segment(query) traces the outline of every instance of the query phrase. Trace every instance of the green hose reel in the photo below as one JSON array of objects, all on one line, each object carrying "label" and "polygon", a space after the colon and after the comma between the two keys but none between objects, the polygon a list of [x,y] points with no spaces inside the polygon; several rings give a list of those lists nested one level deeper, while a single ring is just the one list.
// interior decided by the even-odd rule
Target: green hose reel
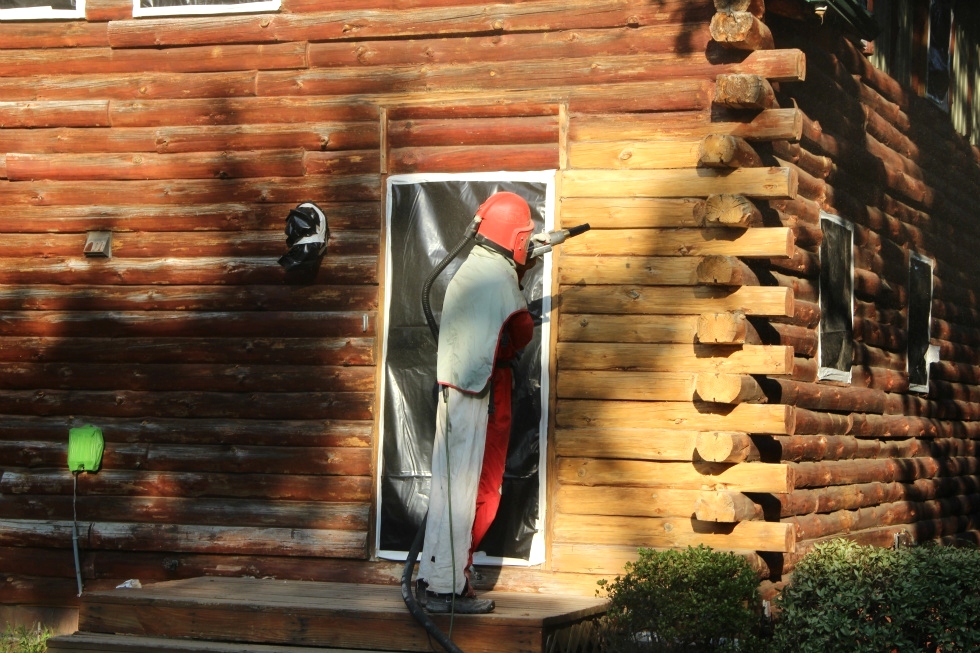
[{"label": "green hose reel", "polygon": [[101,464],[104,447],[104,440],[101,428],[91,425],[81,426],[69,429],[68,460],[69,470],[74,473],[98,471]]}]

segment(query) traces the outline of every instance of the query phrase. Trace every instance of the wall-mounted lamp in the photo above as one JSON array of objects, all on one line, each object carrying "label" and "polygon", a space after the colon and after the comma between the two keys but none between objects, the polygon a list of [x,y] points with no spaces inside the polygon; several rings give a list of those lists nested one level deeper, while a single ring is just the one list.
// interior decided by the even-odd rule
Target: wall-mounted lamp
[{"label": "wall-mounted lamp", "polygon": [[108,231],[91,231],[87,233],[87,238],[83,250],[85,257],[102,257],[107,258],[111,257],[112,232]]}]

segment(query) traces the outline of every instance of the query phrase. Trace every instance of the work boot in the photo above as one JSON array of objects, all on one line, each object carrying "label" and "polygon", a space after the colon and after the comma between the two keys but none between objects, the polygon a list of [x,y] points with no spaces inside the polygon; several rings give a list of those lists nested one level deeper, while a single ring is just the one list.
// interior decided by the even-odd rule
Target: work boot
[{"label": "work boot", "polygon": [[429,612],[441,614],[453,612],[457,614],[486,614],[494,611],[495,605],[494,600],[455,595],[448,593],[444,594],[426,591],[425,609]]},{"label": "work boot", "polygon": [[414,594],[417,603],[424,608],[426,605],[427,596],[426,598],[428,583],[422,579],[417,579],[415,583]]}]

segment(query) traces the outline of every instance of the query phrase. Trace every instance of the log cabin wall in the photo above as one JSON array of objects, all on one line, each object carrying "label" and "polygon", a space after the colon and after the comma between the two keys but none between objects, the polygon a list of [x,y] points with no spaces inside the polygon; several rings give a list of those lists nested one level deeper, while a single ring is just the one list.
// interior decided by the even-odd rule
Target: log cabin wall
[{"label": "log cabin wall", "polygon": [[[209,574],[392,582],[398,567],[369,561],[375,451],[374,425],[384,177],[393,173],[557,169],[560,223],[591,222],[593,230],[565,244],[556,259],[546,566],[541,570],[505,570],[492,581],[510,590],[594,593],[596,578],[618,574],[639,546],[678,547],[702,543],[743,553],[765,578],[778,581],[809,542],[853,530],[867,541],[885,542],[898,530],[934,525],[944,534],[972,530],[969,424],[939,402],[904,395],[901,280],[885,279],[875,254],[857,257],[863,280],[853,388],[815,384],[819,208],[853,220],[869,253],[885,238],[930,255],[952,244],[963,211],[945,208],[940,228],[923,201],[888,195],[884,178],[872,177],[844,203],[845,144],[866,142],[863,130],[835,133],[805,100],[808,59],[838,84],[873,74],[859,57],[834,57],[756,0],[537,0],[512,4],[410,0],[398,3],[285,1],[277,14],[132,19],[131,3],[89,0],[86,21],[0,23],[0,470],[0,604],[72,607],[76,588],[70,551],[71,479],[64,466],[67,427],[91,421],[105,429],[107,447],[103,471],[79,478],[83,573],[88,587]],[[290,207],[313,200],[327,211],[331,231],[327,254],[315,279],[288,279],[275,260],[285,249],[282,225]],[[937,287],[957,298],[933,309],[949,344],[940,366],[967,404],[975,367],[961,352],[975,332],[962,325],[975,311],[959,277],[938,266]],[[860,110],[888,122],[909,114],[902,103],[867,80]],[[113,231],[112,259],[85,259],[81,251],[89,230]],[[886,147],[908,168],[898,183],[939,183],[905,153]],[[955,149],[968,177],[972,154]],[[922,502],[899,504],[921,485]]]}]

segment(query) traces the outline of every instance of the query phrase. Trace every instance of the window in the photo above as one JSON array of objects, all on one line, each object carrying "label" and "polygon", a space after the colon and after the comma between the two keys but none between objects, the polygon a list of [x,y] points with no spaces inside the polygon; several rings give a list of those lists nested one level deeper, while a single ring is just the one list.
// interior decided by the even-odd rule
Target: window
[{"label": "window", "polygon": [[0,20],[60,19],[83,19],[85,15],[85,0],[0,0]]},{"label": "window", "polygon": [[853,228],[849,223],[836,216],[821,212],[821,228],[823,236],[820,249],[819,303],[821,314],[818,333],[818,379],[850,383],[853,348]]},{"label": "window", "polygon": [[938,360],[937,349],[930,346],[932,293],[933,289],[933,266],[930,260],[917,253],[911,253],[909,265],[909,293],[907,347],[907,369],[909,377],[910,390],[916,392],[928,392],[929,376],[929,363]]},{"label": "window", "polygon": [[133,17],[202,14],[237,13],[275,11],[281,7],[281,0],[134,0]]},{"label": "window", "polygon": [[[389,176],[387,194],[384,328],[382,350],[382,369],[378,492],[379,502],[375,543],[378,557],[403,560],[428,505],[431,451],[435,428],[436,348],[421,307],[421,290],[428,275],[457,244],[482,201],[500,189],[516,193],[527,199],[538,229],[552,229],[554,210],[554,171],[471,174],[418,174]],[[535,337],[518,358],[513,401],[514,420],[501,500],[496,519],[481,544],[483,564],[536,564],[544,561],[544,527],[547,454],[549,320],[536,320]],[[546,259],[526,273],[522,284],[532,315],[547,316],[550,310],[550,261]],[[465,258],[466,250],[437,277],[431,292],[431,306],[438,320],[447,283]]]}]

